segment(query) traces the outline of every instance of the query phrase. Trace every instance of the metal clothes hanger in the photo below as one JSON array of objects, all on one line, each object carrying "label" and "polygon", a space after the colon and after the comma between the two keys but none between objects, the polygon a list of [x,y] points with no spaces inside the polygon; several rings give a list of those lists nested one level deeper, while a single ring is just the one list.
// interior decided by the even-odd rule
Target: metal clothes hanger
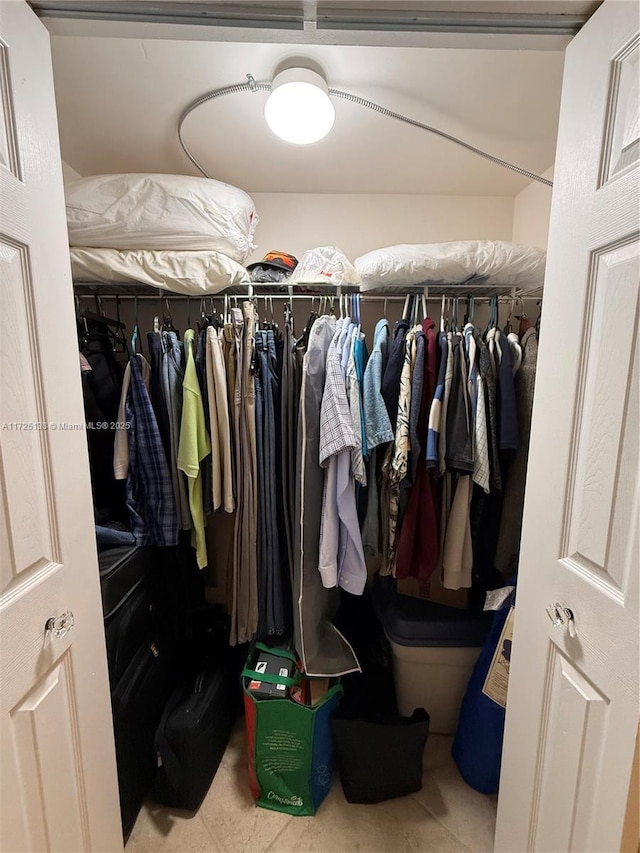
[{"label": "metal clothes hanger", "polygon": [[[160,322],[159,315],[154,315],[153,322],[153,329],[154,333],[159,333],[161,330],[161,326]],[[162,311],[162,298],[163,300],[162,290],[158,287],[158,294],[160,302],[160,308]]]},{"label": "metal clothes hanger", "polygon": [[485,332],[485,337],[491,329],[496,328],[498,319],[497,304],[497,296],[491,296],[489,302],[489,314],[487,326]]},{"label": "metal clothes hanger", "polygon": [[408,293],[405,298],[405,300],[402,313],[402,319],[408,319],[408,312],[410,304],[411,298],[412,298]]},{"label": "metal clothes hanger", "polygon": [[459,305],[458,296],[453,297],[453,330],[455,334],[459,334]]},{"label": "metal clothes hanger", "polygon": [[[169,304],[169,301],[167,297],[164,297],[163,301],[164,307],[162,326],[163,331],[171,331],[178,335],[178,330],[174,327]],[[137,324],[137,313],[136,315],[136,326]]]},{"label": "metal clothes hanger", "polygon": [[[135,356],[137,352],[137,346],[139,338],[138,311],[138,298],[136,295],[134,298],[134,328],[132,333],[131,342],[131,357]],[[140,343],[140,350],[142,353],[142,347]]]},{"label": "metal clothes hanger", "polygon": [[514,316],[514,313],[516,301],[513,296],[510,303],[510,310],[504,328],[504,333],[507,335],[513,331],[512,320]]},{"label": "metal clothes hanger", "polygon": [[470,294],[467,298],[467,322],[473,325],[475,317],[475,297]]}]

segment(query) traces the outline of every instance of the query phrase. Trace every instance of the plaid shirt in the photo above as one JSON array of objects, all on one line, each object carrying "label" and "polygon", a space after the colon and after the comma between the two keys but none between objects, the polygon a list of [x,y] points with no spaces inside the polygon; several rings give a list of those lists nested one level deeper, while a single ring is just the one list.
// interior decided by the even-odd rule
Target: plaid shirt
[{"label": "plaid shirt", "polygon": [[341,352],[336,343],[338,338],[336,333],[327,353],[325,383],[321,406],[320,423],[319,463],[324,468],[331,457],[347,449],[356,448],[357,442],[353,427],[353,422],[346,391],[345,378],[341,364]]},{"label": "plaid shirt", "polygon": [[170,473],[150,397],[144,383],[139,358],[135,356],[130,360],[131,382],[126,404],[126,417],[128,422],[129,470],[127,478],[127,501],[133,534],[138,545],[172,546],[178,544],[178,520]]}]

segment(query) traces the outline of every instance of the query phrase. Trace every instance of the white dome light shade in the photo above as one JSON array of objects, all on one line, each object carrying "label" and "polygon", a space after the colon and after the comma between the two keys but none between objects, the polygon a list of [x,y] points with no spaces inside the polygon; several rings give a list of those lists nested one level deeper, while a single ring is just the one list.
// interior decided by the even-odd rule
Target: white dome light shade
[{"label": "white dome light shade", "polygon": [[275,77],[264,109],[265,119],[272,132],[284,141],[295,144],[309,144],[318,141],[328,134],[332,128],[335,120],[335,109],[329,97],[327,84],[323,78],[315,72],[305,68],[293,68],[282,72]]}]

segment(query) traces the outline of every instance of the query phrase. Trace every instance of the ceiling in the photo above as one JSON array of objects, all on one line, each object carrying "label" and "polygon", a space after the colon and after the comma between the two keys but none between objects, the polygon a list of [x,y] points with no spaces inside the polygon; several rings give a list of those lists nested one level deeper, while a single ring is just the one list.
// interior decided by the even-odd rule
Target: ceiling
[{"label": "ceiling", "polygon": [[[472,144],[539,174],[553,164],[560,98],[563,57],[562,51],[493,50],[218,42],[53,35],[52,50],[63,159],[81,174],[137,171],[197,174],[177,142],[176,122],[186,104],[210,89],[245,81],[248,71],[258,80],[270,80],[281,61],[298,55],[312,59],[324,68],[331,87],[345,89],[458,136]],[[210,101],[188,117],[183,131],[190,148],[211,175],[252,192],[315,193],[393,193],[515,196],[529,181],[494,165],[442,139],[343,101],[336,102],[336,121],[332,133],[316,145],[295,147],[272,136],[262,117],[265,93],[242,93]]]}]

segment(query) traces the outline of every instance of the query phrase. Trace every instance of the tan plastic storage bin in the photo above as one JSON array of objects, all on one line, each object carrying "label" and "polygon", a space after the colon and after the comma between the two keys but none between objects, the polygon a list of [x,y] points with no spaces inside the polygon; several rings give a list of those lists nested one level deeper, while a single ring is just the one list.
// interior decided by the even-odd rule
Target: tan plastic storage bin
[{"label": "tan plastic storage bin", "polygon": [[462,700],[472,671],[481,651],[479,647],[472,648],[420,647],[400,645],[390,640],[393,655],[395,679],[399,712],[402,716],[411,716],[415,708],[424,707],[431,717],[430,731],[439,734],[455,734]]},{"label": "tan plastic storage bin", "polygon": [[374,606],[392,648],[394,667],[394,675],[399,713],[410,717],[415,708],[424,707],[431,719],[430,731],[443,734],[455,734],[461,705],[471,674],[491,625],[492,614],[453,607],[397,593],[394,578],[377,577],[373,586]]}]

